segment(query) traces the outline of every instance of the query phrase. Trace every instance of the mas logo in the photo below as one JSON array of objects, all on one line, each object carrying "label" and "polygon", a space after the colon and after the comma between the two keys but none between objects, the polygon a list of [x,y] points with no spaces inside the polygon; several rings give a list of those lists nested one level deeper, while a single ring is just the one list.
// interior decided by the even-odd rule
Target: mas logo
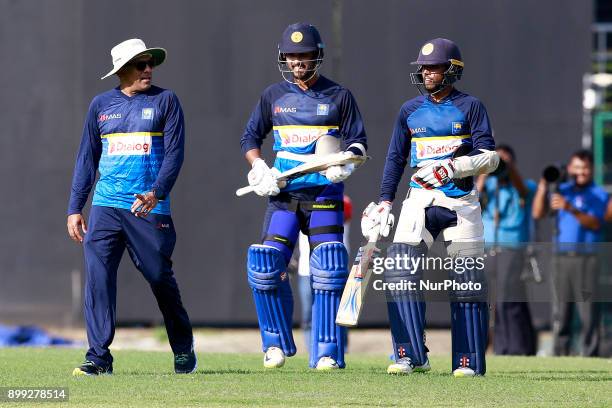
[{"label": "mas logo", "polygon": [[116,113],[112,114],[103,114],[99,115],[98,120],[98,121],[103,122],[109,120],[115,119],[119,119],[123,116],[122,115],[121,113]]},{"label": "mas logo", "polygon": [[285,113],[295,113],[297,112],[297,108],[295,107],[285,107],[275,106],[274,110],[274,114]]}]

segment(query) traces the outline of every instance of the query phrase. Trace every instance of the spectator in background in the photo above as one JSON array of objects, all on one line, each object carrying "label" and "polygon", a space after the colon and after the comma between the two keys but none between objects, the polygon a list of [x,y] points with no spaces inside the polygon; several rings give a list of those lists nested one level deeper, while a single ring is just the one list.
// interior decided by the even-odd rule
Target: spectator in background
[{"label": "spectator in background", "polygon": [[532,180],[524,180],[517,169],[515,153],[510,146],[501,144],[496,149],[502,163],[494,173],[480,176],[476,184],[482,201],[485,244],[492,256],[488,257],[486,266],[489,271],[495,271],[497,286],[497,298],[493,342],[494,353],[501,355],[535,355],[537,342],[527,298],[526,284],[521,278],[526,257],[525,242],[529,241],[531,229],[531,205],[536,189],[536,183]]},{"label": "spectator in background", "polygon": [[580,353],[584,356],[597,356],[599,341],[599,316],[597,304],[591,300],[595,289],[598,269],[598,262],[595,243],[602,241],[602,226],[604,221],[610,218],[609,197],[604,189],[593,183],[593,158],[590,152],[582,150],[573,154],[567,167],[569,181],[561,183],[556,190],[551,191],[545,179],[540,180],[532,208],[534,219],[541,219],[551,210],[556,212],[556,226],[553,238],[555,245],[553,276],[553,355],[569,355],[572,335],[572,309],[576,309],[581,320],[580,339]]},{"label": "spectator in background", "polygon": [[[306,348],[310,354],[311,333],[312,291],[310,281],[310,265],[309,261],[310,255],[310,251],[308,237],[300,232],[299,237],[298,281],[300,301],[301,305],[301,325],[304,332],[304,336]],[[352,218],[352,202],[349,196],[345,194],[343,198],[344,230],[343,241],[349,255],[349,259],[351,259],[350,244],[350,222]]]}]

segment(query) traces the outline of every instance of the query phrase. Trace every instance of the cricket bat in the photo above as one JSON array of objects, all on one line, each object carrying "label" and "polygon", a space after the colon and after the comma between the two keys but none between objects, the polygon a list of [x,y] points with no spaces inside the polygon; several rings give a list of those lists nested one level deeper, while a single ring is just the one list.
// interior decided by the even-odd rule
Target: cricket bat
[{"label": "cricket bat", "polygon": [[[314,160],[295,167],[280,174],[277,180],[280,181],[287,181],[291,179],[299,177],[306,174],[314,173],[325,170],[332,166],[352,163],[358,166],[364,163],[370,157],[356,155],[351,157],[347,157],[341,152],[323,156]],[[245,186],[236,191],[236,196],[242,196],[255,190],[252,186]]]},{"label": "cricket bat", "polygon": [[377,230],[369,239],[366,244],[360,247],[357,254],[352,267],[340,301],[336,319],[336,324],[349,327],[357,326],[362,307],[362,301],[369,281],[371,277],[371,266],[374,258],[380,250],[376,246],[379,237],[379,233]]}]

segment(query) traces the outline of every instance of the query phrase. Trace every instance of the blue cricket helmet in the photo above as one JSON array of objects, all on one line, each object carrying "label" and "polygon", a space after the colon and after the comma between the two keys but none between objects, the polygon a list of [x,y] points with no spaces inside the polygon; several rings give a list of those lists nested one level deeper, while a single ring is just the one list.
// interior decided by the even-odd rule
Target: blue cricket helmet
[{"label": "blue cricket helmet", "polygon": [[306,23],[295,23],[288,26],[283,32],[280,43],[278,45],[279,52],[283,54],[290,53],[305,53],[315,51],[322,51],[324,47],[324,44],[318,31],[313,25]]},{"label": "blue cricket helmet", "polygon": [[461,78],[463,73],[464,63],[458,46],[453,41],[443,38],[436,38],[426,42],[421,48],[417,60],[411,63],[419,66],[417,72],[411,73],[411,81],[423,93],[420,86],[424,85],[423,81],[422,70],[422,66],[446,64],[448,67],[444,74],[444,78],[439,88],[434,92],[438,92],[445,87],[452,84]]},{"label": "blue cricket helmet", "polygon": [[426,42],[421,48],[417,60],[411,63],[418,65],[432,65],[454,63],[463,67],[462,57],[459,48],[453,41],[443,38],[437,38]]},{"label": "blue cricket helmet", "polygon": [[306,23],[295,23],[288,26],[284,31],[281,37],[281,40],[278,45],[278,67],[284,80],[290,83],[296,83],[291,70],[287,65],[285,54],[300,54],[316,52],[316,56],[311,60],[303,60],[304,63],[312,63],[312,67],[308,70],[310,76],[306,81],[315,76],[323,61],[324,53],[324,44],[318,31],[313,25]]}]

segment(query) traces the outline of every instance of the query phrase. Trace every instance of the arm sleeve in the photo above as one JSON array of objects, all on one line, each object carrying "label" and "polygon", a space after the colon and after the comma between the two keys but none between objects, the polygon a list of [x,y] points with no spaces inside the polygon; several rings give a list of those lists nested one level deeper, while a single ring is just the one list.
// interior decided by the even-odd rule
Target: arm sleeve
[{"label": "arm sleeve", "polygon": [[177,96],[172,93],[167,106],[164,129],[164,158],[159,172],[155,182],[152,187],[156,192],[156,197],[163,199],[169,194],[178,176],[184,160],[185,126],[183,112]]},{"label": "arm sleeve", "polygon": [[95,98],[90,105],[86,118],[82,134],[81,141],[76,160],[72,182],[71,191],[67,214],[80,214],[87,201],[90,192],[95,180],[102,149],[102,144],[99,129],[97,123],[97,104]]},{"label": "arm sleeve", "polygon": [[489,117],[485,107],[480,101],[476,100],[471,104],[467,117],[469,121],[473,146],[472,152],[468,153],[468,156],[473,156],[481,153],[480,149],[488,150],[490,151],[495,150],[495,142],[492,133]]},{"label": "arm sleeve", "polygon": [[367,148],[367,138],[361,115],[356,102],[352,94],[347,90],[341,101],[341,107],[342,113],[341,117],[340,132],[343,138],[347,150],[359,155],[365,155]]},{"label": "arm sleeve", "polygon": [[411,138],[406,121],[407,115],[403,107],[399,112],[391,138],[385,164],[381,186],[380,200],[393,201],[400,181],[410,153],[411,143]]},{"label": "arm sleeve", "polygon": [[250,150],[255,149],[260,149],[263,141],[272,128],[271,102],[267,96],[267,92],[264,92],[257,104],[250,117],[240,141],[241,149],[242,153],[245,154]]}]

